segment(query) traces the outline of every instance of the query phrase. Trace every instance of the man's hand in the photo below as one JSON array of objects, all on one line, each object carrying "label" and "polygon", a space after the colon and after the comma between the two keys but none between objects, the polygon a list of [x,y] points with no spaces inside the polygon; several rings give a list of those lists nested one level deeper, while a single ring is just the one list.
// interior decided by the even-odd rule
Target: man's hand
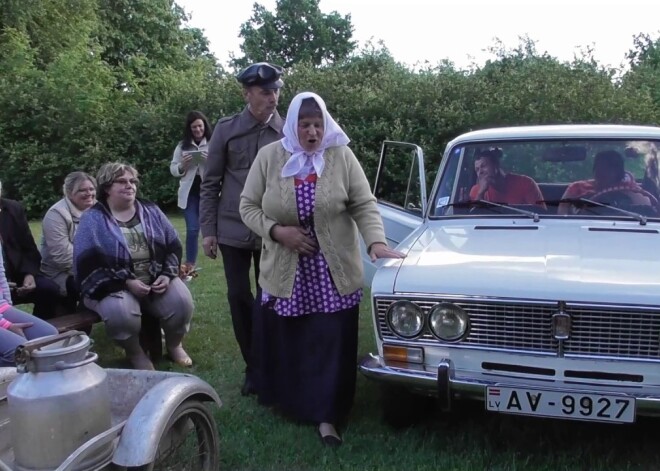
[{"label": "man's hand", "polygon": [[148,285],[141,281],[136,279],[131,279],[126,281],[127,288],[132,294],[138,298],[142,298],[148,295],[152,288]]},{"label": "man's hand", "polygon": [[479,177],[477,184],[478,184],[478,188],[477,199],[483,199],[483,197],[486,192],[492,184],[493,184],[494,180],[492,176],[485,176],[480,178]]},{"label": "man's hand", "polygon": [[203,244],[202,242],[204,252],[206,256],[212,259],[217,259],[217,236],[207,236],[203,238]]},{"label": "man's hand", "polygon": [[28,294],[33,291],[36,287],[36,283],[33,275],[28,274],[24,276],[23,285],[16,288],[16,292],[18,296],[23,296]]},{"label": "man's hand", "polygon": [[10,331],[24,338],[26,338],[26,336],[23,330],[32,327],[33,323],[29,322],[27,323],[14,323],[7,329]]}]

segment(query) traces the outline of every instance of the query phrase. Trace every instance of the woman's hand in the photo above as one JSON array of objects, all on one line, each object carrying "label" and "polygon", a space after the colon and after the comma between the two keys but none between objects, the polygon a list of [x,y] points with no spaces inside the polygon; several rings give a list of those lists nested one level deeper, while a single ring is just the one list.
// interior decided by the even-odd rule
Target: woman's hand
[{"label": "woman's hand", "polygon": [[151,289],[153,293],[160,294],[164,293],[167,289],[170,283],[170,278],[164,275],[160,275],[151,285]]},{"label": "woman's hand", "polygon": [[192,163],[193,155],[190,153],[183,153],[182,160],[180,164],[179,165],[179,170],[183,173],[185,173],[188,169]]},{"label": "woman's hand", "polygon": [[131,279],[126,281],[127,288],[132,294],[138,298],[144,297],[148,295],[152,288],[152,287],[146,284],[139,280],[135,279]]},{"label": "woman's hand", "polygon": [[315,254],[318,249],[318,247],[314,240],[310,237],[310,230],[299,226],[284,226],[277,224],[271,229],[271,237],[276,241],[290,250],[305,256],[311,256]]},{"label": "woman's hand", "polygon": [[378,242],[371,245],[369,252],[370,257],[372,262],[374,262],[378,259],[385,258],[394,258],[396,259],[405,258],[405,254],[390,248],[386,243]]},{"label": "woman's hand", "polygon": [[33,326],[33,323],[29,322],[27,323],[14,323],[6,330],[8,330],[24,338],[26,338],[26,336],[23,330]]}]

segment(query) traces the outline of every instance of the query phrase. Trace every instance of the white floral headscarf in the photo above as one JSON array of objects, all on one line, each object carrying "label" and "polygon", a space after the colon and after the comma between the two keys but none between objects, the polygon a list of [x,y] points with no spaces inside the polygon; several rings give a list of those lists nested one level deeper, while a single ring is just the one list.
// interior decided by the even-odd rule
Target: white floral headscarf
[{"label": "white floral headscarf", "polygon": [[[283,129],[284,137],[281,141],[284,148],[292,154],[282,169],[282,176],[286,178],[292,176],[304,178],[314,171],[318,176],[322,174],[325,162],[323,156],[325,150],[330,147],[346,145],[351,141],[341,128],[330,115],[322,98],[313,92],[302,92],[294,97],[288,109]],[[324,120],[324,135],[319,149],[311,154],[307,153],[300,144],[297,129],[299,112],[303,99],[313,98],[319,106],[323,114]]]}]

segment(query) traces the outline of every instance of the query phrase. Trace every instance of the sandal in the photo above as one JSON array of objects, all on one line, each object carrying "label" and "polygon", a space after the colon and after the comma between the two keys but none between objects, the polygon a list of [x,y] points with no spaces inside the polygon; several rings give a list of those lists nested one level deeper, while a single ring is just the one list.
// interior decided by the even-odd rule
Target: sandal
[{"label": "sandal", "polygon": [[190,367],[193,365],[193,361],[189,355],[185,351],[181,345],[179,345],[171,349],[168,348],[168,353],[173,362],[181,366],[186,367]]}]

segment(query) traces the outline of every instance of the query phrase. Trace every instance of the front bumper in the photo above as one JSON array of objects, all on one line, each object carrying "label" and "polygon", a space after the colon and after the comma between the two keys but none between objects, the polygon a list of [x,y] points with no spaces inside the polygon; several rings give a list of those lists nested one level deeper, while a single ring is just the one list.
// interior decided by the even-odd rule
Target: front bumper
[{"label": "front bumper", "polygon": [[492,386],[548,389],[599,394],[624,394],[636,398],[636,415],[660,416],[660,389],[646,387],[642,385],[634,387],[614,387],[610,385],[594,384],[581,384],[558,380],[537,380],[512,376],[491,375],[484,373],[471,373],[467,375],[457,374],[450,359],[445,359],[438,362],[437,371],[433,372],[418,365],[395,362],[387,362],[377,355],[369,354],[360,360],[358,367],[360,372],[368,378],[381,383],[406,387],[416,393],[438,397],[441,409],[446,411],[450,409],[452,399],[472,399],[484,401],[487,387]]}]

